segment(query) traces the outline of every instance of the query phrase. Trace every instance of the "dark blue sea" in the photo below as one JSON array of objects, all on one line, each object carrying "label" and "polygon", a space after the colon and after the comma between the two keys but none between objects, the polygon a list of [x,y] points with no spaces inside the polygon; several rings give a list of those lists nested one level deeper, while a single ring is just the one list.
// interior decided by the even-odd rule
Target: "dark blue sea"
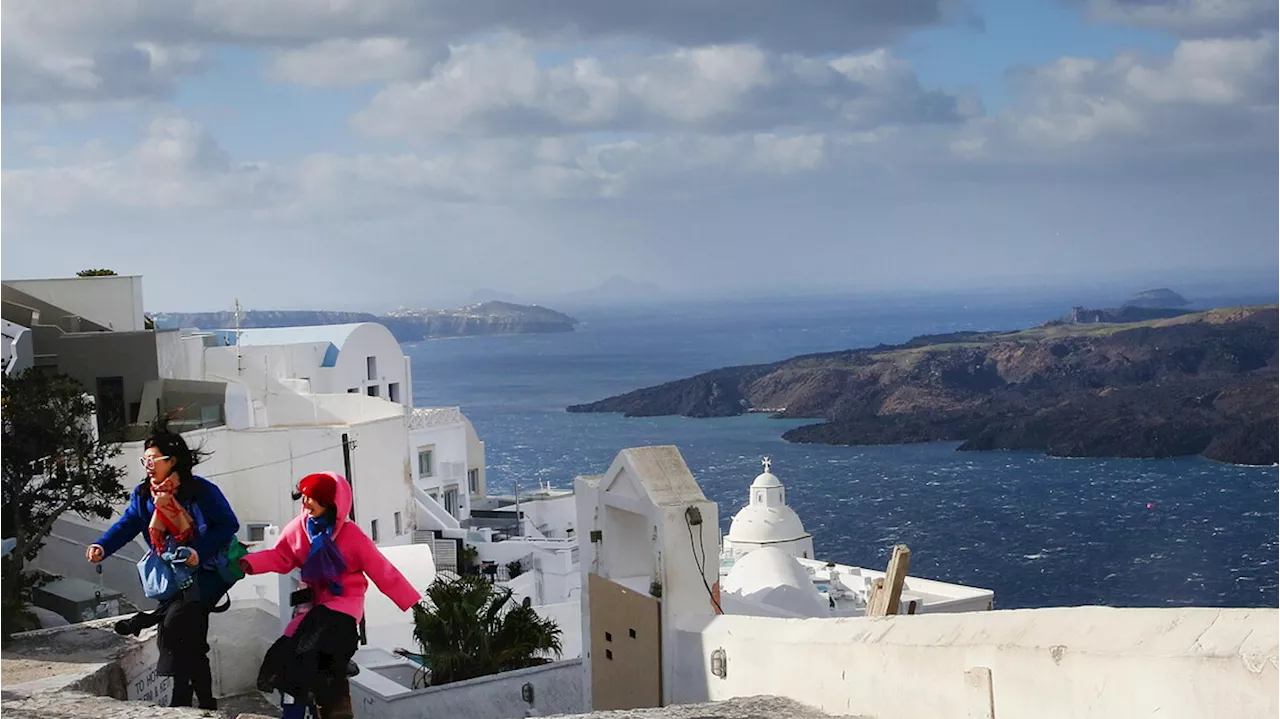
[{"label": "dark blue sea", "polygon": [[[703,420],[676,418],[626,419],[618,415],[565,413],[566,407],[724,366],[772,361],[801,354],[900,342],[924,333],[1025,328],[1065,314],[1073,303],[1113,307],[1122,297],[986,295],[784,299],[569,311],[583,323],[572,333],[435,340],[404,345],[412,361],[417,406],[461,405],[486,443],[490,492],[506,492],[547,482],[567,489],[576,475],[602,473],[621,449],[642,445],[676,444],[708,497],[718,502],[725,532],[765,454],[788,489],[788,499],[814,537],[819,558],[868,567],[884,567],[895,542],[911,546],[913,575],[991,588],[1002,608],[1098,604],[1117,606],[1277,606],[1278,587],[1278,469],[1228,466],[1197,458],[1162,460],[1053,459],[1036,453],[960,453],[952,443],[899,446],[843,447],[787,444],[779,436],[802,422],[773,420],[763,415]],[[1275,301],[1274,296],[1190,296],[1198,307]]]}]

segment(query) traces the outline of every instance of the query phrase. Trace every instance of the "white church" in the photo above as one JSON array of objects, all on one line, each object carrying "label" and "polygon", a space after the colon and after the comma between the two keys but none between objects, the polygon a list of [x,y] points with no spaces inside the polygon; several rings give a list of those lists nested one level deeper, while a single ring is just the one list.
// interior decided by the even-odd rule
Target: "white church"
[{"label": "white church", "polygon": [[[748,502],[733,518],[729,533],[723,537],[720,568],[723,611],[728,614],[789,617],[864,616],[870,589],[877,578],[884,578],[886,572],[816,560],[813,539],[796,512],[787,505],[785,486],[772,471],[772,461],[767,457],[762,460],[764,471],[755,478],[748,489]],[[984,611],[993,608],[993,593],[989,590],[907,576],[901,601],[904,613]]]}]

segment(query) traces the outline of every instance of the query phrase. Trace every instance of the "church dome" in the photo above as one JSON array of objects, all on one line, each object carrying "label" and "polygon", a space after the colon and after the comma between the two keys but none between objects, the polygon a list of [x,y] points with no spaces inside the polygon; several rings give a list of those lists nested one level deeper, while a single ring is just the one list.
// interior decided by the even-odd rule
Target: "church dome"
[{"label": "church dome", "polygon": [[731,541],[760,544],[787,542],[802,539],[808,536],[798,515],[789,506],[771,507],[758,504],[751,504],[740,510],[733,518],[727,538]]},{"label": "church dome", "polygon": [[786,504],[784,487],[779,478],[770,471],[771,461],[767,457],[762,460],[765,470],[755,478],[748,492],[748,504],[734,516],[726,539],[730,542],[761,545],[796,541],[809,537],[798,515]]},{"label": "church dome", "polygon": [[747,600],[777,608],[804,617],[828,616],[828,604],[819,593],[806,571],[794,557],[776,547],[764,547],[755,550],[738,559],[723,581],[722,588],[726,591]]},{"label": "church dome", "polygon": [[769,471],[765,471],[756,477],[751,486],[752,489],[780,488],[783,486],[778,477]]}]

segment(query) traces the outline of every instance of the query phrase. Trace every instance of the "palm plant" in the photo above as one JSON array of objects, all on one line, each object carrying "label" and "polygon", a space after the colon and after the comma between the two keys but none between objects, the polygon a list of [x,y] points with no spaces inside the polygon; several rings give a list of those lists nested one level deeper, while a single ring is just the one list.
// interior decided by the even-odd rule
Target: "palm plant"
[{"label": "palm plant", "polygon": [[420,647],[424,664],[430,671],[432,685],[439,685],[542,664],[561,654],[561,630],[553,620],[541,618],[527,603],[514,603],[511,589],[496,585],[484,575],[442,576],[437,577],[427,589],[425,600],[414,607],[414,637]]}]

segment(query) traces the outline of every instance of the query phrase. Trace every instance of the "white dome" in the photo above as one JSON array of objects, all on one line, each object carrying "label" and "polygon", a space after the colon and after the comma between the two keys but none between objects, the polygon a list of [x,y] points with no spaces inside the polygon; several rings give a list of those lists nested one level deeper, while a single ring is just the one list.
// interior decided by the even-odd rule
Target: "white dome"
[{"label": "white dome", "polygon": [[767,470],[756,477],[751,486],[752,489],[765,488],[779,488],[783,486],[777,476]]},{"label": "white dome", "polygon": [[744,599],[778,608],[804,617],[825,616],[829,614],[828,604],[815,588],[812,580],[797,560],[785,552],[775,547],[764,547],[755,550],[738,559],[722,584],[723,589]]},{"label": "white dome", "polygon": [[802,539],[808,536],[798,515],[788,506],[771,507],[753,504],[742,508],[733,518],[727,539],[736,543],[740,542],[764,544],[792,541]]}]

